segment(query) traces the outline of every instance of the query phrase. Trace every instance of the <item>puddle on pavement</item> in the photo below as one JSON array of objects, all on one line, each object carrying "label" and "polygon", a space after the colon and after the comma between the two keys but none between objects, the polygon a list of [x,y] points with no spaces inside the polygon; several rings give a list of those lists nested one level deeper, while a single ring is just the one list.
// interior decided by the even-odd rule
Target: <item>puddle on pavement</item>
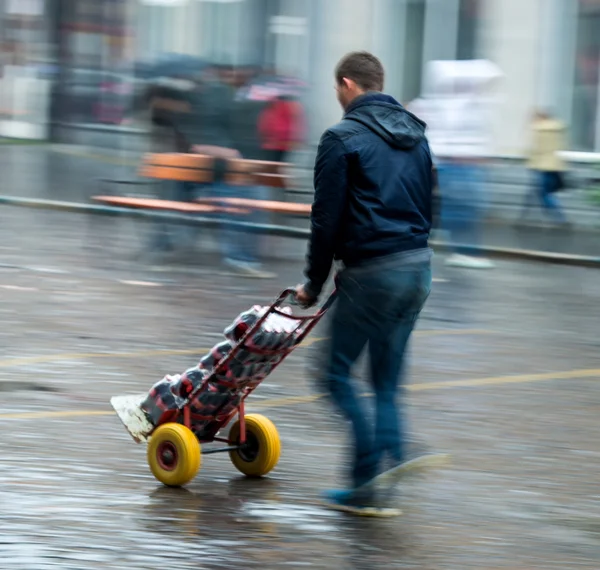
[{"label": "puddle on pavement", "polygon": [[325,509],[307,505],[273,502],[248,502],[243,505],[242,512],[245,516],[260,518],[267,522],[289,525],[293,526],[300,530],[319,533],[336,532],[336,527],[332,522],[339,517],[338,515]]}]

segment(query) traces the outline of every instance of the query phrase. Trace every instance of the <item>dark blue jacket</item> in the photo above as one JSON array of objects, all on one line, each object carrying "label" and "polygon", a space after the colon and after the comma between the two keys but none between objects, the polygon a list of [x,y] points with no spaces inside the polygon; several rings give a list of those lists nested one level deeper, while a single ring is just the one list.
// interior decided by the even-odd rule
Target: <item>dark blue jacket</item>
[{"label": "dark blue jacket", "polygon": [[349,105],[341,122],[326,131],[320,141],[315,165],[314,178],[315,195],[311,220],[311,237],[307,259],[307,293],[318,296],[329,275],[333,259],[339,259],[347,266],[358,265],[365,261],[405,251],[427,247],[432,218],[432,160],[425,134],[425,123],[406,110],[392,97],[379,93],[368,93],[357,98]]}]

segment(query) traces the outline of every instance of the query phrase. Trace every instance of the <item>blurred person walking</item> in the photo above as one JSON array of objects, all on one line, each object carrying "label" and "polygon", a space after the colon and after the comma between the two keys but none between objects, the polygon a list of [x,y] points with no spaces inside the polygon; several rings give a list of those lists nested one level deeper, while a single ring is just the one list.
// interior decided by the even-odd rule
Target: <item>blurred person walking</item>
[{"label": "blurred person walking", "polygon": [[438,61],[429,63],[429,86],[426,98],[420,103],[420,107],[426,106],[429,119],[428,137],[437,163],[442,205],[442,226],[448,233],[453,252],[445,262],[450,266],[481,269],[494,267],[492,262],[474,253],[481,242],[482,223],[486,198],[485,178],[486,172],[486,160],[491,151],[491,99],[484,91],[500,74],[499,70],[487,60],[467,61]]},{"label": "blurred person walking", "polygon": [[[228,160],[240,159],[242,155],[236,147],[234,128],[236,106],[235,101],[236,88],[234,71],[231,67],[214,65],[205,70],[191,98],[192,113],[179,128],[189,142],[191,152],[213,156],[216,160],[214,182],[209,187],[212,194],[218,198],[238,197],[242,187],[232,186],[225,182],[225,174]],[[258,278],[267,278],[273,276],[262,271],[256,256],[256,250],[253,245],[254,241],[242,232],[229,229],[225,222],[221,235],[221,249],[225,265],[238,274]],[[224,222],[235,218],[225,213],[222,217]]]},{"label": "blurred person walking", "polygon": [[[262,114],[269,105],[269,101],[261,97],[254,97],[251,86],[261,74],[260,68],[255,67],[239,69],[235,81],[235,95],[231,121],[231,129],[233,144],[242,159],[264,161],[273,159],[263,147],[259,134],[259,125]],[[275,276],[261,269],[259,259],[263,241],[259,234],[250,232],[244,236],[245,242],[244,246],[247,263],[256,275],[266,278]],[[237,188],[243,197],[258,200],[270,200],[270,189],[260,185],[252,185]],[[257,210],[251,213],[247,220],[258,224],[267,222],[267,215]],[[278,195],[277,199],[282,199]]]},{"label": "blurred person walking", "polygon": [[265,152],[266,159],[276,162],[285,162],[289,161],[290,154],[298,148],[305,141],[305,119],[303,109],[300,102],[291,97],[280,96],[272,100],[260,115],[258,129],[262,148]]},{"label": "blurred person walking", "polygon": [[481,237],[484,198],[485,168],[485,152],[487,140],[487,117],[482,104],[471,93],[468,83],[456,86],[456,92],[442,102],[440,112],[436,117],[444,134],[443,143],[433,150],[439,159],[438,172],[441,194],[443,199],[442,214],[442,226],[448,231],[454,252],[446,261],[448,265],[467,268],[484,269],[493,267],[492,261],[474,254],[472,246],[479,246]]},{"label": "blurred person walking", "polygon": [[542,110],[535,114],[531,127],[532,133],[532,140],[528,155],[527,165],[533,176],[533,190],[527,193],[520,218],[521,224],[525,221],[534,203],[537,199],[544,210],[556,224],[566,228],[569,224],[555,193],[565,188],[564,177],[566,166],[558,153],[564,148],[564,143],[566,127],[562,122]]},{"label": "blurred person walking", "polygon": [[[431,152],[433,167],[433,181],[432,204],[432,234],[440,229],[441,221],[442,202],[439,184],[438,161],[434,153]],[[427,128],[432,119],[435,120],[434,116],[432,116],[433,111],[430,99],[416,98],[404,105],[407,110],[426,123],[426,136],[428,132]]]},{"label": "blurred person walking", "polygon": [[[151,85],[140,102],[140,106],[147,117],[149,125],[149,149],[151,153],[184,153],[190,151],[190,144],[180,130],[179,125],[185,124],[185,118],[189,118],[191,114],[191,107],[187,98],[187,94],[177,83],[169,82]],[[197,234],[196,227],[176,225],[161,222],[156,225],[156,231],[153,236],[150,250],[161,252],[175,250],[175,243],[191,245],[195,239]],[[162,183],[160,193],[162,198],[178,201],[191,202],[196,197],[197,191],[196,186],[189,182],[174,181]]]},{"label": "blurred person walking", "polygon": [[[423,458],[407,461],[404,424],[396,399],[403,380],[403,368],[408,341],[431,288],[431,250],[428,245],[432,213],[432,162],[423,122],[407,111],[392,97],[381,92],[384,85],[384,68],[376,57],[366,52],[355,52],[343,57],[335,71],[337,97],[345,113],[340,123],[326,130],[320,140],[314,173],[315,193],[306,271],[307,283],[297,287],[298,303],[308,308],[316,303],[328,278],[334,258],[343,262],[344,268],[337,276],[338,297],[333,309],[326,384],[332,398],[351,425],[354,447],[349,489],[328,491],[325,498],[329,507],[367,514],[382,507],[381,485],[395,483],[395,478],[408,469],[417,467]],[[371,424],[351,380],[352,367],[368,344],[370,358],[371,384],[375,393],[375,427]],[[382,472],[384,462],[391,462],[392,468]]]}]

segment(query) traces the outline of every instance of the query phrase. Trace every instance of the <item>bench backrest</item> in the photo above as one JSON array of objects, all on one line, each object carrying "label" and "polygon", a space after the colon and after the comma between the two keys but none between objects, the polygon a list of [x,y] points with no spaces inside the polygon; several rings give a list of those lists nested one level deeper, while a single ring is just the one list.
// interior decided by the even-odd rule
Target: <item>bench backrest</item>
[{"label": "bench backrest", "polygon": [[[158,153],[145,155],[139,174],[143,177],[164,180],[170,180],[200,183],[211,183],[214,179],[214,173],[215,161],[213,157],[202,155],[179,153]],[[289,164],[276,162],[239,159],[227,160],[227,170],[225,179],[228,184],[246,186],[264,186],[280,188],[285,188],[290,177],[284,173]]]},{"label": "bench backrest", "polygon": [[290,176],[285,174],[285,170],[292,165],[285,163],[254,160],[237,159],[228,161],[226,180],[229,184],[246,186],[257,185],[280,188],[285,188],[288,184]]},{"label": "bench backrest", "polygon": [[144,158],[139,174],[143,177],[164,180],[185,181],[199,183],[208,183],[212,181],[214,177],[214,159],[208,156],[179,153],[160,153],[156,154],[147,154]]}]

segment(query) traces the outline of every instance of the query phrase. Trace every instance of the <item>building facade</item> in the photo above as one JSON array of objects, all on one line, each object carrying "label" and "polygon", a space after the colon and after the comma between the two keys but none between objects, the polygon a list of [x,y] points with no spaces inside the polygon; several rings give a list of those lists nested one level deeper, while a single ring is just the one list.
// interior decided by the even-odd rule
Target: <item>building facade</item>
[{"label": "building facade", "polygon": [[[41,34],[53,39],[53,46],[43,48],[54,56],[61,73],[53,101],[75,101],[67,96],[70,88],[86,92],[85,81],[99,70],[106,74],[117,67],[122,74],[139,62],[170,52],[185,53],[232,65],[262,65],[303,78],[310,86],[306,95],[312,143],[323,129],[341,116],[334,94],[332,72],[337,61],[347,51],[367,48],[381,57],[387,69],[387,90],[405,104],[420,95],[428,60],[486,58],[500,66],[505,76],[496,86],[499,101],[493,122],[496,154],[522,155],[526,144],[529,119],[536,109],[549,110],[569,124],[569,147],[574,150],[600,153],[600,0],[17,0],[4,3],[17,12],[27,5],[32,14],[20,16],[16,21],[36,21]],[[49,105],[50,118],[76,122],[97,120],[80,116],[68,113],[78,106],[70,103]],[[15,35],[15,17],[5,10],[1,30],[3,41]]]},{"label": "building facade", "polygon": [[385,64],[388,76],[386,89],[403,102],[409,102],[421,93],[425,66],[429,60],[484,58],[491,60],[503,70],[504,77],[496,87],[499,102],[494,122],[496,153],[512,155],[523,154],[530,117],[537,108],[547,110],[564,120],[570,127],[569,147],[575,150],[600,152],[600,0],[244,0],[238,1],[149,0],[139,5],[136,32],[138,54],[151,56],[162,51],[183,51],[234,63],[263,63],[300,76],[312,86],[306,98],[312,120],[311,131],[313,140],[323,128],[341,116],[332,91],[332,71],[339,58],[349,50],[368,49],[379,55]]},{"label": "building facade", "polygon": [[51,34],[51,25],[44,0],[5,0],[0,6],[0,137],[31,139],[45,139],[48,135],[48,124],[52,79],[51,66],[54,58]]}]

